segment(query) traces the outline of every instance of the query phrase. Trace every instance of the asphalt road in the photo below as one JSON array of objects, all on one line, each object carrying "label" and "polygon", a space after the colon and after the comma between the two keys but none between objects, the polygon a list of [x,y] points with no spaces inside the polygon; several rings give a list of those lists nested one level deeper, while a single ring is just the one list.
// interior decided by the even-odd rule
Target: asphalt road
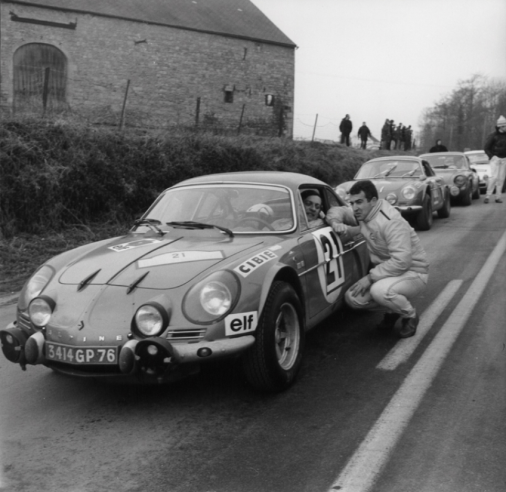
[{"label": "asphalt road", "polygon": [[[0,490],[12,492],[147,492],[326,492],[334,489],[349,492],[503,492],[506,488],[506,300],[504,282],[506,275],[505,233],[506,229],[506,204],[483,204],[483,197],[470,207],[453,207],[450,219],[436,219],[431,231],[418,233],[431,261],[429,288],[416,304],[422,317],[417,337],[402,341],[375,332],[373,327],[379,320],[378,314],[342,312],[309,333],[304,368],[296,385],[286,392],[275,396],[256,393],[246,386],[233,362],[210,366],[197,377],[169,386],[140,387],[108,384],[62,377],[43,367],[28,366],[26,373],[0,356]],[[15,305],[0,308],[0,325],[4,326],[13,318]]]}]

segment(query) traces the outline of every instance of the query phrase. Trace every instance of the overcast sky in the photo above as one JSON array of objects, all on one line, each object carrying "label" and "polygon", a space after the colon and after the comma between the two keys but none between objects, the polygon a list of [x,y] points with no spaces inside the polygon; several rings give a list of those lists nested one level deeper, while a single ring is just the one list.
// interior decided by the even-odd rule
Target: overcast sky
[{"label": "overcast sky", "polygon": [[466,80],[476,74],[481,74],[493,79],[506,79],[506,0],[252,0],[296,45],[294,137],[311,138],[317,113],[318,121],[315,138],[335,140],[339,138],[338,125],[346,113],[351,115],[354,135],[362,122],[366,122],[374,136],[379,138],[381,127],[387,117],[417,129],[422,112],[456,88],[459,81]]}]

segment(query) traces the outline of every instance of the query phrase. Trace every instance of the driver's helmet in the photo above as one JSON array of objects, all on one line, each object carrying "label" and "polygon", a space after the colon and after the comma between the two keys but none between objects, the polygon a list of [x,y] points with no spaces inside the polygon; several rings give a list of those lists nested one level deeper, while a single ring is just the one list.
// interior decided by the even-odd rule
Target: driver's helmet
[{"label": "driver's helmet", "polygon": [[273,209],[268,205],[261,203],[252,206],[247,209],[247,214],[254,214],[265,220],[269,222],[271,221],[274,215]]}]

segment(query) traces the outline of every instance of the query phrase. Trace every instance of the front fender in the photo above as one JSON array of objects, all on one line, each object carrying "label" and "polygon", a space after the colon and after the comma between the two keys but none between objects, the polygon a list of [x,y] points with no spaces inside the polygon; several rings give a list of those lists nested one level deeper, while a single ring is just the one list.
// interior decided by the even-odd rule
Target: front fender
[{"label": "front fender", "polygon": [[276,281],[283,281],[289,283],[295,290],[301,302],[301,307],[304,314],[303,318],[306,318],[305,296],[301,281],[297,273],[293,269],[286,265],[282,264],[276,264],[270,269],[265,276],[261,292],[259,306],[259,319],[263,311],[266,301],[268,295],[273,283]]}]

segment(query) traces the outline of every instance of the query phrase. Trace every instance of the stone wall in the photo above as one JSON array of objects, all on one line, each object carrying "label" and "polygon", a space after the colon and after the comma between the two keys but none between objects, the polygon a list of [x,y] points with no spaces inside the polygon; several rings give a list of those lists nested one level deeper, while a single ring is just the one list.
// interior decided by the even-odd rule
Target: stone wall
[{"label": "stone wall", "polygon": [[[66,101],[71,112],[88,116],[99,123],[118,124],[129,80],[129,86],[126,104],[126,125],[160,127],[196,125],[197,107],[199,125],[214,125],[234,128],[238,125],[242,113],[242,128],[258,125],[284,126],[286,135],[292,136],[294,93],[294,48],[125,20],[71,12],[62,12],[6,2],[1,3],[1,69],[0,104],[3,111],[11,111],[13,107],[13,56],[17,49],[28,43],[41,43],[53,45],[63,52],[67,60],[67,84]],[[63,24],[76,23],[75,29],[13,21],[9,12],[14,12],[18,17]],[[265,105],[265,94],[274,94],[274,106]],[[225,102],[225,89],[232,93],[233,102]]]}]

